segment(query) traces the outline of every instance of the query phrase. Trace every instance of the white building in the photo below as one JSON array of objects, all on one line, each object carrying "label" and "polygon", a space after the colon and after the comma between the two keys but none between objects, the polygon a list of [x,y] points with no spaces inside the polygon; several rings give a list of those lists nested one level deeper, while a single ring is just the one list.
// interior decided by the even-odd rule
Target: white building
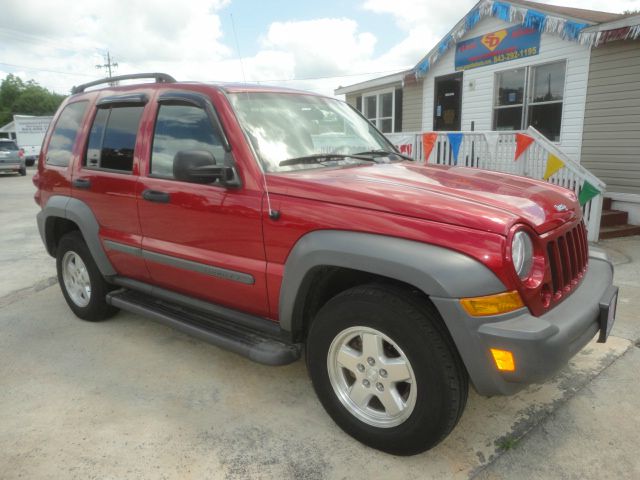
[{"label": "white building", "polygon": [[614,207],[630,212],[630,222],[640,225],[640,63],[640,16],[629,16],[522,1],[503,1],[481,0],[451,29],[447,35],[410,70],[336,89],[335,94],[345,94],[346,101],[356,107],[385,133],[401,132],[519,130],[532,126],[541,132],[571,159],[584,165],[607,184],[606,195],[614,199]]}]

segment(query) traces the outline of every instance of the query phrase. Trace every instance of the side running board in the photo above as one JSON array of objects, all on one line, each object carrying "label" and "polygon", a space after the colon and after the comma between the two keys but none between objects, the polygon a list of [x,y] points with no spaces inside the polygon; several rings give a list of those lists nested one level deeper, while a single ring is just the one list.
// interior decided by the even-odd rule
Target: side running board
[{"label": "side running board", "polygon": [[159,322],[212,344],[241,355],[259,363],[270,365],[285,365],[293,362],[301,357],[301,345],[289,343],[281,338],[275,338],[262,331],[219,317],[214,317],[207,313],[194,309],[164,301],[143,293],[126,289],[121,289],[109,293],[106,298],[107,303],[120,309],[151,318]]}]

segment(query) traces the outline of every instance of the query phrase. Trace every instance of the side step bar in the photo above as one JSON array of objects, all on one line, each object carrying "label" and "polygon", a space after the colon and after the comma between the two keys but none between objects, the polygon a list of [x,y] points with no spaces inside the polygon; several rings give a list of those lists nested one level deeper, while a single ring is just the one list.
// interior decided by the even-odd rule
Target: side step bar
[{"label": "side step bar", "polygon": [[126,289],[121,289],[109,293],[106,298],[107,303],[120,309],[151,318],[159,322],[212,344],[241,355],[259,363],[270,365],[285,365],[293,362],[301,357],[301,345],[287,342],[281,338],[275,338],[259,330],[218,317],[214,317],[207,313],[194,309],[167,302],[143,293]]}]

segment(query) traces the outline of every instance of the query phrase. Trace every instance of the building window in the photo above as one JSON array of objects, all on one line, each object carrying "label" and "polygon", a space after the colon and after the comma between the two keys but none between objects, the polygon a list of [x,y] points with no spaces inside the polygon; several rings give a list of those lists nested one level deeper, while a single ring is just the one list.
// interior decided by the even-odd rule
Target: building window
[{"label": "building window", "polygon": [[363,95],[362,100],[359,104],[361,111],[368,120],[384,133],[391,133],[395,131],[394,128],[395,124],[394,113],[396,111],[394,90],[371,93]]},{"label": "building window", "polygon": [[496,74],[496,88],[494,105],[493,126],[494,130],[519,130],[532,126],[537,129],[552,141],[559,141],[560,137],[566,62],[562,61],[547,64],[523,67],[502,72]]}]

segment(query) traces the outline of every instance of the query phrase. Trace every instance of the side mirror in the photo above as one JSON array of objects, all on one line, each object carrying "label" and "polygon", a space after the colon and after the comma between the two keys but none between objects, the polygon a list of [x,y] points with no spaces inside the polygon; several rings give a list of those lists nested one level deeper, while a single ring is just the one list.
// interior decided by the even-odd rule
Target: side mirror
[{"label": "side mirror", "polygon": [[239,182],[234,167],[228,166],[216,165],[214,156],[211,152],[204,150],[187,150],[177,152],[174,158],[173,167],[173,176],[177,180],[194,183],[205,184],[209,184],[218,181],[223,185],[228,186],[238,186]]}]

